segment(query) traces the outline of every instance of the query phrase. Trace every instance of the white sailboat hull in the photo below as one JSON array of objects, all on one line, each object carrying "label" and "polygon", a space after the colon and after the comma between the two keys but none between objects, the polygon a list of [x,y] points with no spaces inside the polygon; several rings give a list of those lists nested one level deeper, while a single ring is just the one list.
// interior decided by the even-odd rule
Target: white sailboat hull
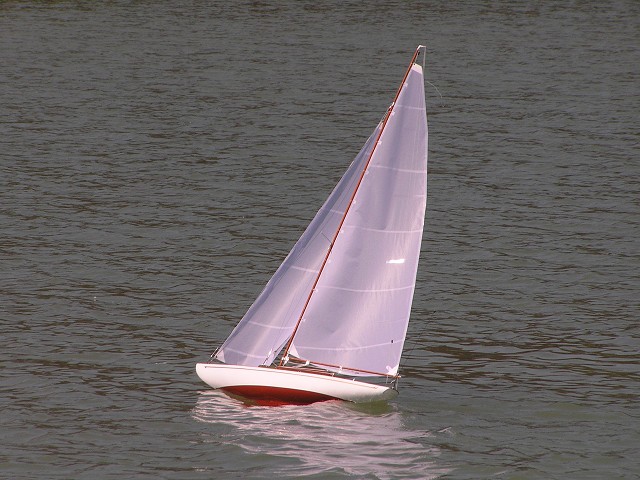
[{"label": "white sailboat hull", "polygon": [[222,390],[228,393],[255,400],[260,403],[297,404],[306,404],[315,402],[335,399],[359,403],[363,402],[382,401],[392,399],[397,395],[397,391],[390,387],[322,374],[305,372],[298,370],[221,364],[197,363],[196,368],[197,375],[211,387]]}]

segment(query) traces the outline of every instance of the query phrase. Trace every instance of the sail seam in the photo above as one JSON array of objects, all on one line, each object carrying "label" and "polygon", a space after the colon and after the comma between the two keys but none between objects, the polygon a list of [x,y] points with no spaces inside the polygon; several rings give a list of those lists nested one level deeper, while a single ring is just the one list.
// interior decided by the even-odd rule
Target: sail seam
[{"label": "sail seam", "polygon": [[[266,324],[254,321],[255,320],[250,320],[246,323],[253,325],[259,326],[270,329],[275,330],[285,330],[288,328],[285,326],[279,326]],[[225,350],[227,349],[226,347]]]},{"label": "sail seam", "polygon": [[370,165],[369,169],[370,168],[375,168],[384,169],[402,172],[407,173],[412,173],[421,174],[428,173],[426,172],[428,171],[424,170],[404,169],[390,166],[381,165],[377,165],[373,164],[375,165]]},{"label": "sail seam", "polygon": [[397,104],[396,107],[413,110],[418,110],[422,111],[422,108],[420,107],[414,107],[407,104]]},{"label": "sail seam", "polygon": [[413,285],[402,287],[387,289],[353,289],[335,286],[324,285],[321,287],[315,287],[318,289],[322,288],[338,290],[353,292],[362,293],[390,292],[396,291],[400,291],[409,289],[413,288]]},{"label": "sail seam", "polygon": [[322,210],[328,211],[328,212],[337,214],[342,215],[344,214],[344,211],[341,211],[330,208],[325,208],[327,207],[323,206],[319,209]]},{"label": "sail seam", "polygon": [[318,273],[318,270],[316,269],[311,269],[298,266],[294,265],[291,265],[290,268],[297,270],[306,272],[311,273]]},{"label": "sail seam", "polygon": [[423,230],[422,228],[418,229],[410,230],[395,230],[377,229],[366,227],[351,225],[353,226],[346,226],[342,228],[347,228],[356,229],[364,231],[368,231],[387,234],[409,234],[418,233],[422,234]]}]

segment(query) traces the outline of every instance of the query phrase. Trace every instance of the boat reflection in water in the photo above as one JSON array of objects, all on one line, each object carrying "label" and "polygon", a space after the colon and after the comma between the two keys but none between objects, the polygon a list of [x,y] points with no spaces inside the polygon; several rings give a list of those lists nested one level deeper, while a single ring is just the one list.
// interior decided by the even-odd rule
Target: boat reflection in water
[{"label": "boat reflection in water", "polygon": [[440,450],[434,445],[435,439],[431,432],[414,430],[405,424],[407,419],[389,403],[354,404],[338,401],[321,402],[304,406],[288,405],[277,408],[258,406],[232,398],[219,391],[202,392],[192,413],[194,419],[211,425],[203,440],[214,444],[239,447],[246,452],[257,456],[247,460],[247,469],[255,469],[263,478],[268,475],[291,477],[306,475],[330,474],[366,476],[371,475],[375,478],[408,478],[435,479],[451,470],[436,463]]}]

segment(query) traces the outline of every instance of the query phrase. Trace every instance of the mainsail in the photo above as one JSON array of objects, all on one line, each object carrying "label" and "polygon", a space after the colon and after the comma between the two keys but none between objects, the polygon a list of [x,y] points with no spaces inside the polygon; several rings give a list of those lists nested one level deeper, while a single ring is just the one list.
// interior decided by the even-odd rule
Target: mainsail
[{"label": "mainsail", "polygon": [[286,343],[290,355],[333,370],[345,369],[354,372],[396,375],[406,334],[415,284],[425,214],[427,177],[427,126],[422,67],[412,62],[394,103],[385,117],[378,125],[327,200],[254,303],[215,355],[217,359],[226,363],[251,366],[270,365]]}]

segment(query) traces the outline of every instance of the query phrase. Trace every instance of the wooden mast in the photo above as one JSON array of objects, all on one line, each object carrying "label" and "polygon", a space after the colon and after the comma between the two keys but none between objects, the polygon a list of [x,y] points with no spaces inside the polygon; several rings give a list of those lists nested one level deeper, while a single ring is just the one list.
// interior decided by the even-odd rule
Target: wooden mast
[{"label": "wooden mast", "polygon": [[[393,101],[387,110],[383,120],[381,129],[376,138],[372,149],[368,157],[349,202],[331,242],[305,303],[292,334],[287,343],[283,354],[280,360],[278,367],[282,367],[288,358],[289,351],[317,285],[327,263],[329,257],[332,252],[336,240],[340,232],[367,170],[389,119],[406,80],[420,51],[424,49],[426,54],[426,47],[419,45],[413,55],[408,67],[398,88]],[[352,368],[343,367],[348,370],[385,376],[385,373],[374,372]],[[338,368],[342,366],[312,362],[321,365]]]}]

